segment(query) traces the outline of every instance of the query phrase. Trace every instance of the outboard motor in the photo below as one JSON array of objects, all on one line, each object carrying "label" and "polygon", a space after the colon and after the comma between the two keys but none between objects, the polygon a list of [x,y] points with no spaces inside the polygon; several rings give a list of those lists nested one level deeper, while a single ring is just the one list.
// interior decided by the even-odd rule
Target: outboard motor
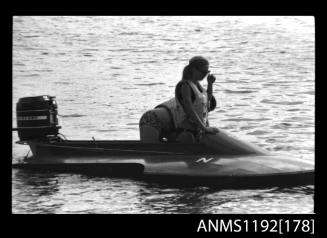
[{"label": "outboard motor", "polygon": [[28,97],[20,98],[16,105],[17,124],[17,128],[12,129],[17,130],[20,141],[24,141],[38,139],[44,140],[49,136],[57,136],[58,130],[62,127],[58,126],[57,109],[57,104],[53,96],[44,95],[42,96]]}]

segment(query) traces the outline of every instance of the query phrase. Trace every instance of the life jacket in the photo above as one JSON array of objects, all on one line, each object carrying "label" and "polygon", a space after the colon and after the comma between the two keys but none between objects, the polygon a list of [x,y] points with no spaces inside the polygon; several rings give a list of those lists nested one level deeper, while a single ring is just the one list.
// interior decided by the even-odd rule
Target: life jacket
[{"label": "life jacket", "polygon": [[[175,93],[175,97],[157,106],[158,107],[164,107],[168,109],[172,117],[175,129],[183,128],[188,129],[198,129],[196,123],[184,112],[183,106],[179,100],[176,91]],[[200,85],[202,92],[198,89],[196,84],[189,80],[184,81],[190,86],[195,95],[195,99],[192,104],[195,112],[199,117],[204,124],[208,126],[208,98],[206,90]]]}]

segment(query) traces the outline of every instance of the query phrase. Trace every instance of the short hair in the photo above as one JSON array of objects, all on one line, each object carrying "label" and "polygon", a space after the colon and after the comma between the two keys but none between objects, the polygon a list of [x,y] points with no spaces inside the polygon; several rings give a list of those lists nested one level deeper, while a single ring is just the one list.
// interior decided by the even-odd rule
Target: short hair
[{"label": "short hair", "polygon": [[192,75],[192,68],[198,68],[205,65],[209,65],[209,61],[205,58],[201,56],[194,56],[189,60],[189,64],[184,67],[182,75],[182,80],[184,80],[189,79]]}]

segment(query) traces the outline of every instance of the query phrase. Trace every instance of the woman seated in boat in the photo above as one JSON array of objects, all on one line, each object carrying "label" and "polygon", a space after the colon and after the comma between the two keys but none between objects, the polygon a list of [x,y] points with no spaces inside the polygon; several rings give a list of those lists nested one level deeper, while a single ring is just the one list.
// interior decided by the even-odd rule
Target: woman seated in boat
[{"label": "woman seated in boat", "polygon": [[[175,92],[175,97],[159,105],[154,109],[146,112],[141,118],[139,123],[140,129],[140,139],[144,142],[152,142],[161,141],[165,139],[169,141],[192,142],[199,141],[203,134],[215,134],[220,131],[215,127],[210,127],[208,120],[208,112],[213,110],[216,106],[216,101],[212,94],[213,83],[216,81],[215,76],[211,75],[209,69],[209,64],[208,60],[201,56],[196,56],[191,58],[188,65],[184,68],[181,81],[176,85]],[[200,81],[207,78],[208,85],[206,90],[201,86]]]}]

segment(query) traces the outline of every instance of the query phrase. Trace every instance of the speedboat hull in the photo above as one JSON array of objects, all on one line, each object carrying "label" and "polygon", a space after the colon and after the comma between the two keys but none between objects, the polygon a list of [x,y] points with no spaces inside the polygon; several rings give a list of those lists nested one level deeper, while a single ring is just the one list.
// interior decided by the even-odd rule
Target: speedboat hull
[{"label": "speedboat hull", "polygon": [[28,142],[34,155],[23,163],[14,167],[44,170],[53,170],[65,172],[79,172],[98,175],[138,177],[155,181],[178,184],[203,185],[212,185],[226,187],[247,187],[282,186],[314,184],[314,163],[288,155],[253,154],[245,155],[228,155],[218,154],[203,144],[149,143],[143,143],[139,141],[68,141],[51,143],[38,141]]}]

